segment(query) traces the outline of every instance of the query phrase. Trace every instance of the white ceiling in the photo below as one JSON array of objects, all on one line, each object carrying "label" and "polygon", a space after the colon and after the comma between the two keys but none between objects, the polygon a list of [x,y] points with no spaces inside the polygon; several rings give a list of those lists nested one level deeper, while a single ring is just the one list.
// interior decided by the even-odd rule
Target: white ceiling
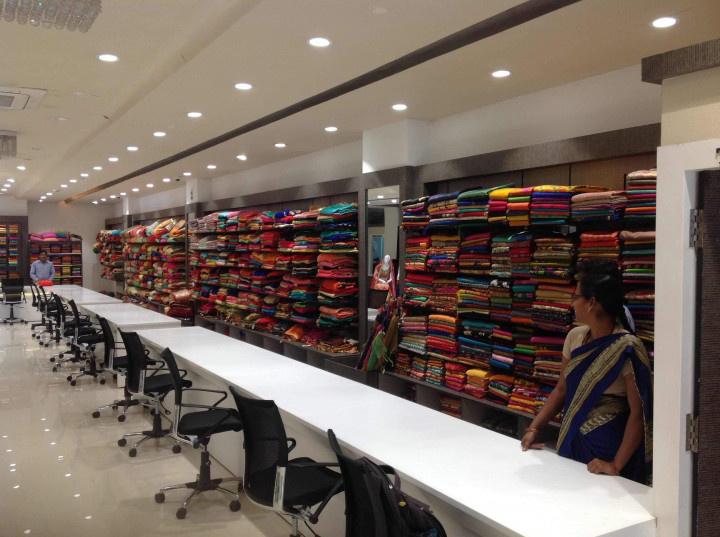
[{"label": "white ceiling", "polygon": [[[14,196],[32,199],[68,183],[53,199],[74,194],[128,173],[347,80],[519,2],[496,0],[321,0],[103,0],[103,11],[87,35],[0,22],[6,53],[0,57],[0,86],[44,87],[49,93],[34,111],[0,112],[0,130],[18,130],[18,159],[0,161],[0,178],[15,177]],[[359,139],[363,130],[409,117],[430,120],[640,62],[641,57],[717,37],[720,2],[707,0],[586,0],[574,5],[299,114],[84,200],[138,188],[146,194],[145,183],[154,182],[157,190],[178,185],[161,183],[161,177],[177,177],[188,170],[198,177],[218,176]],[[660,15],[675,15],[679,22],[673,29],[655,30],[648,23]],[[328,37],[333,44],[324,50],[308,47],[306,39],[318,35]],[[493,80],[488,72],[505,65],[514,73],[509,79]],[[104,64],[95,57],[109,51],[121,57],[116,64]],[[242,81],[252,82],[254,90],[239,93],[232,85]],[[408,103],[408,112],[393,112],[389,105],[399,101]],[[331,135],[322,131],[325,125],[337,125],[341,131]],[[201,119],[186,118],[188,111],[202,111]],[[163,140],[151,136],[156,129],[169,133]],[[272,146],[279,140],[289,145],[281,151]],[[245,163],[233,158],[241,152],[249,156]],[[126,145],[140,146],[137,153],[126,152]],[[21,162],[29,168],[24,173],[15,169]],[[121,158],[116,164],[107,161],[109,155]],[[210,162],[218,166],[213,172],[205,168]],[[101,172],[92,171],[94,165],[104,166]],[[81,181],[80,172],[91,174]]]}]

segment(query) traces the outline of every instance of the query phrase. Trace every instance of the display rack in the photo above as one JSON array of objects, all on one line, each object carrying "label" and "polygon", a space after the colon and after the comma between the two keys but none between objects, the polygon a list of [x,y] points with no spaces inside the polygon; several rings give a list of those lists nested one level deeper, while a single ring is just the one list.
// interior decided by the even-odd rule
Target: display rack
[{"label": "display rack", "polygon": [[24,235],[24,227],[22,222],[14,221],[8,218],[4,218],[0,223],[0,279],[25,277],[25,273],[22,252],[22,238]]},{"label": "display rack", "polygon": [[83,282],[82,243],[82,238],[78,235],[62,231],[32,233],[29,237],[30,264],[36,261],[41,250],[47,250],[49,261],[53,263],[55,270],[54,284],[72,284],[82,286]]},{"label": "display rack", "polygon": [[102,267],[100,277],[103,279],[115,282],[124,282],[123,238],[121,230],[114,230],[106,229],[99,232],[96,238],[94,250],[99,256],[99,262]]}]

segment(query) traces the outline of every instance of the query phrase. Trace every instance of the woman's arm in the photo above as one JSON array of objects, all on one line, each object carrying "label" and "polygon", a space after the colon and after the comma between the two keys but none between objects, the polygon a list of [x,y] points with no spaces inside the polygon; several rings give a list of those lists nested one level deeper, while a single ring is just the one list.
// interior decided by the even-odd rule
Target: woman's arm
[{"label": "woman's arm", "polygon": [[562,370],[558,382],[546,401],[539,413],[535,417],[531,423],[521,441],[522,449],[525,450],[535,447],[543,447],[534,443],[540,430],[544,428],[560,411],[564,404],[566,392],[566,387],[564,371],[567,360],[563,359]]}]

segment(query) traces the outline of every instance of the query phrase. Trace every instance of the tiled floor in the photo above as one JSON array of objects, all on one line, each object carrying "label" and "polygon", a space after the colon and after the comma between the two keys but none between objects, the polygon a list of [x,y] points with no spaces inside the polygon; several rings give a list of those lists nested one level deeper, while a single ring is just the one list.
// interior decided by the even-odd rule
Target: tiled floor
[{"label": "tiled floor", "polygon": [[[26,535],[53,537],[115,536],[146,537],[166,535],[240,536],[245,537],[288,536],[290,527],[276,514],[257,508],[241,495],[242,510],[234,514],[228,508],[228,498],[217,492],[206,492],[191,503],[186,520],[176,520],[175,513],[186,491],[169,492],[165,505],[155,504],[153,497],[159,486],[193,480],[197,471],[198,451],[186,446],[181,454],[172,454],[166,441],[149,441],[142,445],[136,458],[128,458],[128,448],[119,448],[116,443],[121,434],[148,428],[149,415],[134,407],[125,423],[119,423],[111,411],[105,411],[100,419],[93,419],[90,414],[96,407],[119,397],[122,392],[108,384],[103,386],[85,377],[73,388],[64,380],[68,373],[52,373],[48,357],[54,350],[39,347],[26,325],[0,326],[0,537],[10,537]],[[219,477],[228,474],[217,464],[213,464],[213,474]]]}]

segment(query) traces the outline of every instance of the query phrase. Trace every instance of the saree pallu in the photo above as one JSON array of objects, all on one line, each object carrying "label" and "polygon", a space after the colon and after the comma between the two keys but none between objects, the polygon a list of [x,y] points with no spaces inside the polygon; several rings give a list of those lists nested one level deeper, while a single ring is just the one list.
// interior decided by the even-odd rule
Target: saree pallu
[{"label": "saree pallu", "polygon": [[558,454],[586,464],[595,458],[607,461],[613,460],[621,444],[629,415],[628,398],[603,394],[619,376],[626,362],[631,364],[634,374],[634,378],[642,404],[644,435],[640,445],[620,473],[624,477],[643,483],[647,482],[647,468],[651,458],[652,388],[652,375],[649,359],[644,347],[638,338],[628,333],[615,333],[574,349],[565,372],[567,388],[564,409],[564,416],[558,440]]}]

